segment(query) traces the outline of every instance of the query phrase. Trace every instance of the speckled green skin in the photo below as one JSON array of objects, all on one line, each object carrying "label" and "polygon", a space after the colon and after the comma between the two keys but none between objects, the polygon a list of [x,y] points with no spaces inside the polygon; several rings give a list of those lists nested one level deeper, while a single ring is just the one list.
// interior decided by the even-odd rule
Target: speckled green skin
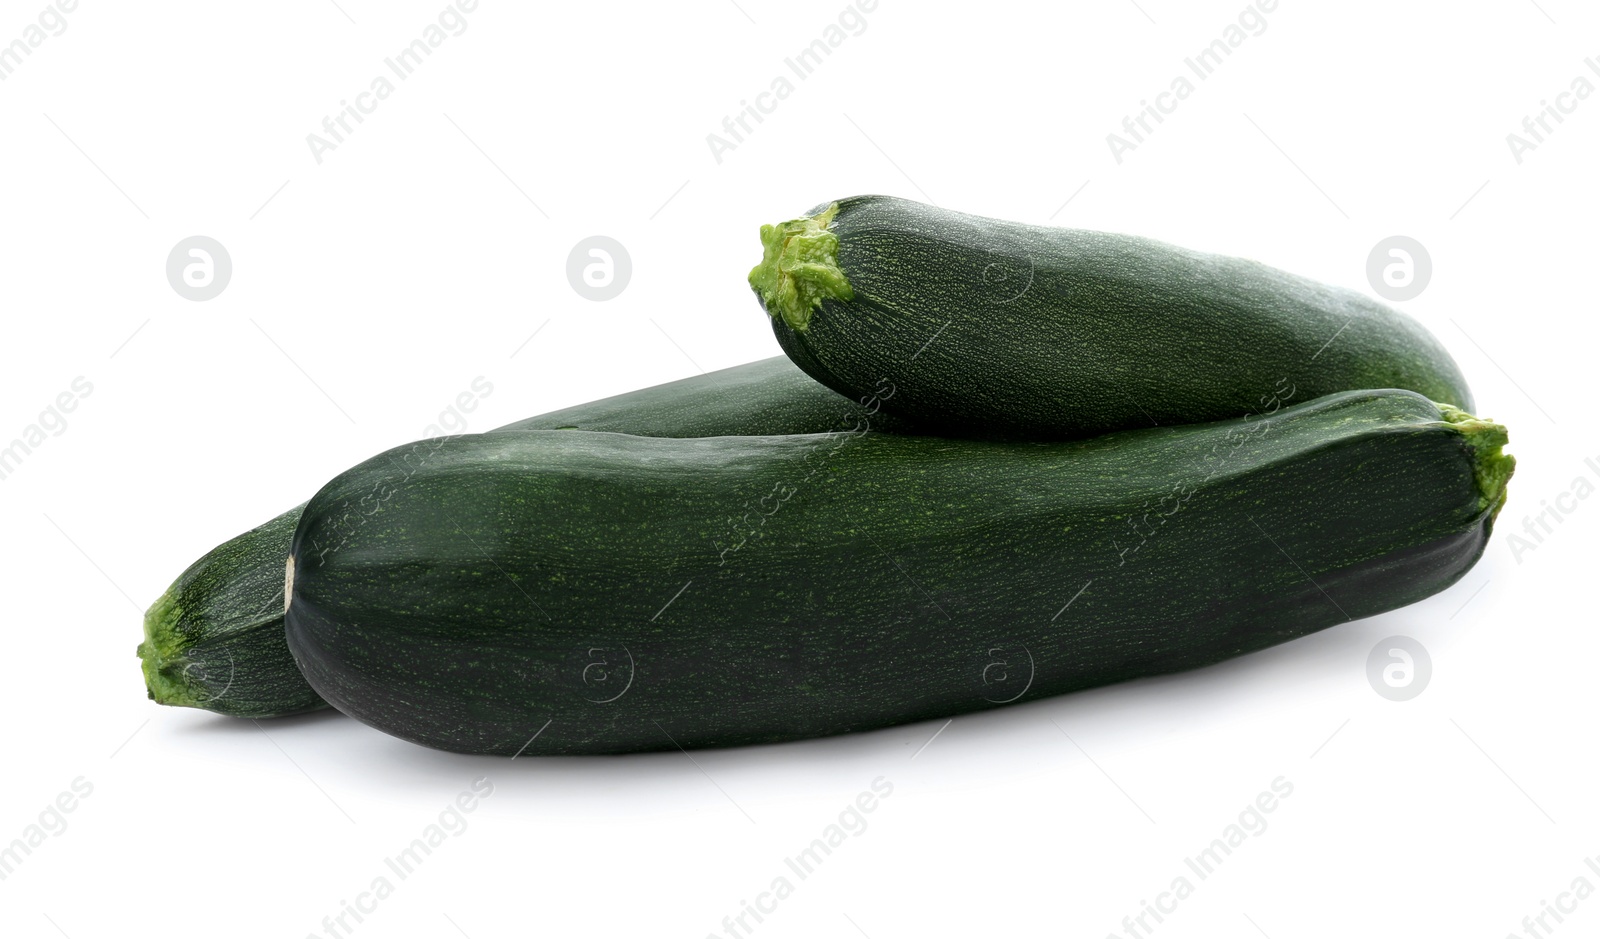
[{"label": "speckled green skin", "polygon": [[[285,644],[282,617],[284,565],[304,503],[210,551],[186,570],[146,614],[146,638],[139,648],[149,696],[165,704],[203,708],[227,715],[256,718],[286,715],[329,707],[302,678]],[[513,423],[495,431],[572,428],[643,435],[688,436],[802,433],[904,428],[903,422],[847,400],[812,380],[783,356],[778,356],[555,411]]]},{"label": "speckled green skin", "polygon": [[[295,579],[287,619],[288,643],[308,681],[339,709],[384,731],[425,745],[465,753],[584,754],[739,745],[821,736],[943,716],[1214,662],[1417,601],[1454,583],[1479,557],[1504,494],[1503,427],[1445,421],[1435,404],[1406,391],[1337,394],[1253,420],[1131,431],[1070,443],[998,443],[884,434],[662,439],[569,431],[469,436],[387,452],[338,476],[311,500],[294,538]],[[1502,480],[1497,491],[1480,490],[1479,478]]]},{"label": "speckled green skin", "polygon": [[159,703],[200,708],[233,716],[258,718],[294,714],[328,707],[296,670],[283,637],[282,602],[284,563],[303,504],[216,547],[185,570],[145,614],[145,639],[138,648],[149,697]]},{"label": "speckled green skin", "polygon": [[[764,258],[749,278],[784,351],[813,377],[847,396],[860,396],[888,381],[895,390],[883,410],[914,421],[927,432],[953,436],[1072,439],[1121,429],[1220,420],[1257,412],[1279,386],[1295,388],[1297,402],[1344,390],[1403,388],[1471,411],[1471,394],[1456,364],[1433,336],[1416,321],[1359,293],[1318,283],[1248,260],[1210,255],[1127,235],[1036,226],[977,217],[897,198],[868,195],[823,204],[812,215],[838,208],[826,230],[837,236],[837,273],[825,257],[785,268],[781,279],[770,269],[789,254],[769,243],[774,226],[764,226]],[[808,312],[791,308],[796,296],[815,304]],[[800,282],[814,275],[822,281],[815,290]]]},{"label": "speckled green skin", "polygon": [[549,429],[576,429],[625,433],[641,436],[691,437],[815,433],[869,428],[889,432],[908,432],[909,422],[880,411],[870,388],[848,400],[815,381],[783,355],[577,405],[509,424],[492,432]]}]

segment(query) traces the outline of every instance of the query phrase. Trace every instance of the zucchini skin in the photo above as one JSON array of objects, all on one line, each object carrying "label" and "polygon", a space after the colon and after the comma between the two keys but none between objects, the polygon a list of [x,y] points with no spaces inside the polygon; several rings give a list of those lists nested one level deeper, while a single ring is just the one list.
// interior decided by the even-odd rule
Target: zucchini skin
[{"label": "zucchini skin", "polygon": [[[1077,442],[986,442],[885,434],[653,439],[611,434],[538,432],[458,437],[383,453],[335,478],[309,502],[294,538],[287,642],[309,683],[339,709],[385,732],[434,748],[480,754],[591,754],[742,745],[816,737],[950,715],[1211,663],[1420,600],[1453,584],[1481,555],[1510,472],[1503,428],[1441,409],[1410,391],[1361,391],[1328,396],[1254,420],[1130,431]],[[757,536],[730,552],[730,518],[759,505]],[[1027,683],[998,684],[994,649],[1031,664]]]},{"label": "zucchini skin", "polygon": [[[1329,286],[1245,259],[1212,255],[1129,235],[1037,226],[978,217],[893,197],[865,195],[819,206],[808,218],[763,228],[766,256],[749,277],[784,351],[815,379],[852,398],[887,381],[895,390],[883,408],[937,435],[1029,439],[1077,439],[1120,429],[1210,421],[1257,413],[1268,396],[1293,386],[1298,402],[1345,390],[1400,388],[1471,411],[1472,397],[1459,368],[1441,344],[1413,319],[1355,291]],[[802,289],[800,298],[781,296],[780,287]]]},{"label": "zucchini skin", "polygon": [[[330,707],[299,675],[283,634],[283,568],[304,503],[218,546],[188,567],[145,614],[145,642],[139,646],[149,698],[167,704],[197,707],[232,716],[255,718],[290,715]],[[510,424],[492,432],[577,428],[648,436],[699,436],[807,433],[844,430],[904,428],[904,421],[876,413],[876,405],[853,403],[814,381],[782,355],[550,412]]]},{"label": "zucchini skin", "polygon": [[232,716],[256,718],[291,715],[329,707],[296,670],[282,634],[282,567],[304,503],[223,543],[189,566],[145,613],[145,638],[138,648],[149,698],[159,703],[200,708]]}]

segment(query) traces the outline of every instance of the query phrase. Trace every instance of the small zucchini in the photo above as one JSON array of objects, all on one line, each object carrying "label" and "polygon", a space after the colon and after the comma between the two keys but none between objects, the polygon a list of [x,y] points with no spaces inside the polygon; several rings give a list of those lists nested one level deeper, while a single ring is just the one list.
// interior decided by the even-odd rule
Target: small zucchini
[{"label": "small zucchini", "polygon": [[286,622],[289,647],[311,687],[345,713],[406,740],[466,754],[586,754],[741,745],[821,736],[956,714],[1142,676],[1194,668],[1417,601],[1453,584],[1482,553],[1513,466],[1503,428],[1403,390],[1343,392],[1251,419],[1128,431],[1075,442],[991,442],[889,434],[838,434],[670,439],[586,432],[467,435],[389,451],[336,476],[304,509],[292,544]]},{"label": "small zucchini", "polygon": [[1399,388],[1470,410],[1472,397],[1453,359],[1429,332],[1410,318],[1356,292],[1320,284],[1252,261],[1206,254],[1134,236],[1028,225],[972,216],[898,198],[868,195],[827,203],[802,218],[762,227],[763,258],[748,277],[784,351],[811,376],[846,396],[858,397],[886,383],[895,390],[883,408],[933,434],[1050,439],[1087,437],[1119,429],[1220,420],[1257,412],[1266,398],[1292,386],[1299,402],[1344,390]]},{"label": "small zucchini", "polygon": [[[283,567],[304,503],[215,548],[186,569],[145,614],[143,641],[138,648],[149,698],[163,704],[201,708],[228,715],[254,718],[286,715],[328,707],[296,669],[283,636]],[[566,428],[667,436],[698,436],[803,433],[903,426],[896,419],[877,413],[871,398],[863,405],[843,398],[811,379],[782,356],[775,357],[639,390],[525,419],[493,432]]]}]

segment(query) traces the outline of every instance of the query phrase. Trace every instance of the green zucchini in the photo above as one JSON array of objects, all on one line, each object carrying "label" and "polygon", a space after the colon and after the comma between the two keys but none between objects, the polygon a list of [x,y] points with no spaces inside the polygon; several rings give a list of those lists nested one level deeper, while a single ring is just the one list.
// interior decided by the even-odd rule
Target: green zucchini
[{"label": "green zucchini", "polygon": [[1471,411],[1471,394],[1453,359],[1429,332],[1410,318],[1356,292],[1317,283],[1252,261],[1205,254],[1134,236],[1028,225],[972,216],[896,198],[868,195],[825,204],[806,217],[761,228],[764,255],[748,277],[784,351],[815,379],[852,398],[886,385],[885,411],[909,419],[927,432],[947,435],[1051,439],[1087,437],[1119,429],[1219,420],[1258,412],[1264,399],[1293,387],[1300,402],[1343,390],[1400,388]]},{"label": "green zucchini", "polygon": [[[196,707],[240,717],[280,716],[328,707],[295,668],[283,636],[283,566],[304,503],[210,551],[183,572],[145,614],[145,641],[138,646],[149,697],[163,704]],[[508,425],[495,432],[540,429],[579,429],[668,436],[699,436],[802,433],[904,427],[897,419],[877,414],[874,401],[850,402],[812,380],[782,356],[778,356],[555,411]]]},{"label": "green zucchini", "polygon": [[294,537],[287,590],[287,643],[308,682],[340,710],[395,736],[448,751],[509,755],[607,753],[778,742],[940,717],[1213,662],[1417,601],[1454,583],[1481,555],[1512,469],[1504,428],[1402,390],[1345,392],[1251,419],[1123,432],[1076,442],[991,442],[884,434],[665,439],[581,432],[466,435],[389,451],[337,476],[308,503]]}]

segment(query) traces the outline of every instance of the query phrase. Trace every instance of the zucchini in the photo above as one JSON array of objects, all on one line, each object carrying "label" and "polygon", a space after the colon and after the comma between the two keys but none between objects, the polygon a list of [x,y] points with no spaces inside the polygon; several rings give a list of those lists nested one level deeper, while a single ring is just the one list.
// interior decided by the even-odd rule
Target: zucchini
[{"label": "zucchini", "polygon": [[1256,412],[1267,397],[1292,386],[1300,402],[1343,390],[1400,388],[1471,411],[1473,400],[1458,367],[1432,334],[1410,318],[1356,292],[1317,283],[1252,261],[1205,254],[1134,236],[1028,225],[971,216],[897,198],[867,195],[825,204],[806,217],[762,227],[763,259],[748,276],[784,351],[812,377],[847,396],[858,397],[885,382],[894,390],[883,409],[943,435],[1050,439],[1092,436],[1118,429],[1219,420]]},{"label": "zucchini", "polygon": [[[145,613],[145,641],[138,647],[149,697],[163,704],[196,707],[239,717],[280,716],[328,707],[295,668],[283,637],[283,567],[304,503],[208,552],[185,571]],[[670,436],[803,433],[903,426],[894,418],[876,415],[876,405],[863,406],[847,400],[810,379],[783,356],[778,356],[551,412],[502,427],[495,432],[537,429],[579,429]]]},{"label": "zucchini", "polygon": [[[289,647],[310,685],[339,709],[385,732],[442,750],[491,754],[588,754],[739,745],[807,738],[945,716],[1218,661],[1422,599],[1454,583],[1481,555],[1512,469],[1504,428],[1403,390],[1344,392],[1247,420],[1128,431],[1076,442],[989,442],[877,433],[669,439],[586,432],[465,435],[389,451],[342,473],[321,490],[302,513],[288,564],[286,632]],[[994,665],[998,649],[1016,668],[1008,685]]]}]

